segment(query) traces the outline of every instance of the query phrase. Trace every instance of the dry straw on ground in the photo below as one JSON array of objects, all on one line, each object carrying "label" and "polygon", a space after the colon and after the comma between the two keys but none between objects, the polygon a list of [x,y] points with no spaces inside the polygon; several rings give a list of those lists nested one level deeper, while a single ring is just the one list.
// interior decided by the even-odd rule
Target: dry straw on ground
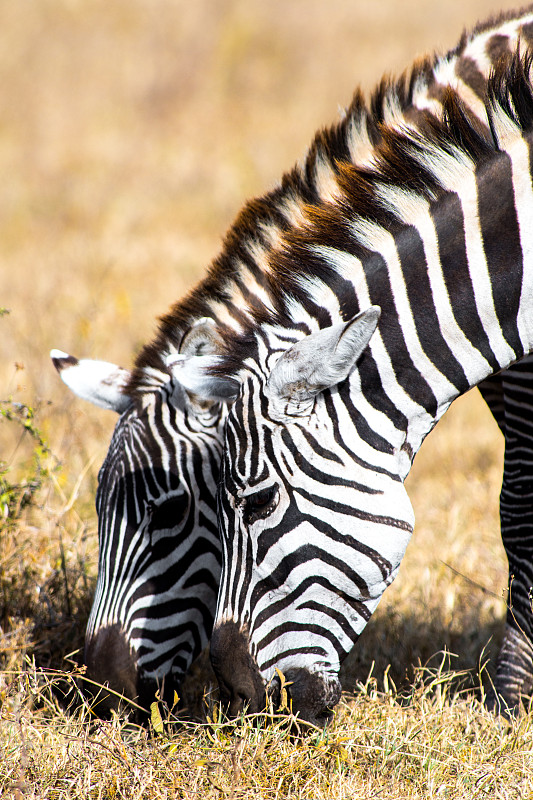
[{"label": "dry straw on ground", "polygon": [[[456,404],[424,445],[408,483],[417,516],[417,530],[395,585],[390,589],[342,674],[346,691],[331,728],[291,737],[284,721],[213,722],[215,707],[206,660],[197,665],[183,692],[187,703],[205,722],[165,724],[165,710],[152,736],[121,721],[95,722],[83,704],[72,714],[64,706],[78,696],[74,676],[95,579],[97,550],[94,499],[96,477],[115,420],[112,415],[81,404],[58,381],[46,355],[52,346],[129,365],[138,347],[152,335],[155,317],[199,278],[244,199],[269,187],[303,151],[317,126],[331,122],[358,82],[368,91],[385,70],[400,71],[424,50],[454,46],[463,27],[499,8],[492,0],[346,2],[342,0],[205,0],[152,3],[141,0],[43,0],[33,4],[7,0],[0,5],[0,173],[0,221],[1,305],[12,313],[0,317],[0,398],[38,408],[35,421],[24,406],[1,405],[18,419],[0,418],[0,458],[11,470],[0,478],[0,508],[9,510],[0,521],[0,796],[23,798],[427,798],[533,798],[533,741],[529,715],[505,724],[483,712],[480,680],[488,680],[505,613],[506,564],[498,532],[498,495],[503,445],[487,410],[474,393]],[[51,455],[39,445],[35,425],[50,445]]]}]

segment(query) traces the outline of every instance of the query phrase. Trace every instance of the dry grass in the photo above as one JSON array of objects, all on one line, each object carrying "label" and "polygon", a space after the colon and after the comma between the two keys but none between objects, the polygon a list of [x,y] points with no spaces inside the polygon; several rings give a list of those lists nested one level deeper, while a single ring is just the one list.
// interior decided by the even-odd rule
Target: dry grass
[{"label": "dry grass", "polygon": [[357,685],[355,696],[345,696],[339,705],[333,725],[325,731],[290,732],[285,718],[245,718],[231,724],[217,721],[201,724],[158,721],[159,732],[151,734],[120,721],[91,723],[89,712],[67,715],[56,702],[52,689],[66,678],[36,671],[30,663],[24,673],[3,673],[0,689],[2,704],[0,786],[15,797],[86,798],[279,798],[415,798],[527,798],[533,795],[533,733],[527,715],[511,724],[497,722],[476,700],[456,689],[456,676],[439,669],[433,671],[418,669],[411,691],[400,698],[390,683],[379,692],[373,679]]},{"label": "dry grass", "polygon": [[[151,3],[140,0],[44,0],[31,4],[7,0],[0,5],[0,174],[0,254],[2,273],[0,304],[12,311],[0,320],[0,395],[38,408],[37,421],[55,458],[41,452],[42,484],[25,510],[0,524],[0,796],[47,798],[228,797],[241,798],[533,798],[532,728],[527,714],[508,726],[487,715],[480,704],[480,667],[496,650],[505,612],[506,563],[497,531],[502,445],[490,416],[475,394],[458,401],[424,446],[408,482],[417,514],[417,530],[395,585],[389,590],[342,676],[347,690],[330,730],[293,738],[280,720],[268,728],[244,720],[235,725],[180,723],[151,738],[120,721],[93,723],[86,708],[67,714],[60,703],[75,696],[75,652],[80,647],[94,584],[97,552],[94,494],[97,471],[107,447],[115,417],[77,402],[60,383],[47,358],[50,346],[130,365],[136,349],[152,335],[155,317],[199,278],[244,198],[264,190],[302,153],[316,127],[331,121],[359,82],[368,90],[385,70],[398,71],[424,50],[455,45],[462,28],[500,8],[493,0],[402,0],[369,4],[360,0],[239,0]],[[10,465],[10,486],[35,479],[34,440],[17,423],[0,420],[0,459]],[[196,704],[210,676],[201,664],[190,679],[187,692]],[[455,654],[442,662],[443,649]]]}]

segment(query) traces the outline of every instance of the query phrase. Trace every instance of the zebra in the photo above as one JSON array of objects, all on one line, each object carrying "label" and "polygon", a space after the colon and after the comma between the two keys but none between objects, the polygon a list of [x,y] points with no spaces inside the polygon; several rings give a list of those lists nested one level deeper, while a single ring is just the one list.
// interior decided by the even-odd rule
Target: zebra
[{"label": "zebra", "polygon": [[[370,163],[362,169],[349,162],[349,120],[321,133],[316,142],[322,153],[322,179],[328,184],[329,202],[308,210],[301,227],[286,232],[282,244],[270,250],[270,305],[225,340],[225,354],[191,359],[185,367],[192,385],[207,397],[223,393],[234,398],[227,415],[219,497],[219,516],[223,561],[220,591],[211,644],[211,659],[229,714],[263,709],[267,691],[278,691],[280,672],[289,684],[294,712],[303,720],[319,726],[327,722],[340,696],[339,669],[398,570],[415,523],[404,482],[419,447],[454,399],[492,375],[504,371],[505,428],[512,468],[502,500],[502,517],[520,503],[526,518],[502,533],[509,561],[512,605],[498,662],[494,703],[512,708],[531,695],[533,684],[533,624],[530,597],[533,580],[533,543],[528,529],[531,511],[528,442],[517,438],[531,427],[519,404],[521,395],[530,406],[529,376],[533,343],[533,196],[530,155],[533,138],[533,89],[530,72],[533,57],[519,48],[496,64],[487,92],[488,135],[483,133],[453,92],[445,92],[442,119],[430,114],[422,124],[384,127]],[[388,86],[383,100],[392,110],[400,104],[401,87]],[[416,66],[412,82],[425,74]]]},{"label": "zebra", "polygon": [[[221,558],[214,501],[220,458],[225,405],[205,402],[186,391],[178,380],[168,378],[154,391],[136,399],[126,390],[132,373],[106,361],[79,359],[59,350],[51,350],[52,361],[66,384],[78,395],[100,407],[112,410],[120,415],[104,462],[100,470],[96,501],[98,519],[99,557],[96,591],[86,629],[84,659],[87,669],[82,686],[94,700],[93,708],[102,718],[119,709],[142,722],[156,692],[172,707],[175,693],[192,662],[207,645],[212,626],[218,590]],[[210,352],[217,337],[211,321],[197,318],[179,343],[180,358],[186,359],[192,353]]]},{"label": "zebra", "polygon": [[[52,351],[53,360],[64,381],[81,397],[121,414],[100,474],[97,501],[100,546],[96,594],[87,628],[85,654],[88,681],[110,685],[110,694],[101,693],[97,710],[104,714],[118,706],[120,694],[146,707],[159,683],[169,696],[208,639],[214,617],[220,568],[220,547],[215,530],[215,491],[228,397],[202,398],[201,386],[189,384],[186,364],[223,349],[223,339],[243,329],[259,310],[271,308],[270,250],[290,232],[301,228],[308,210],[329,204],[327,164],[319,137],[302,164],[269,195],[248,205],[227,237],[225,249],[204,281],[162,319],[157,339],[142,350],[132,373],[105,362],[77,359],[61,351]],[[441,116],[446,87],[453,87],[480,128],[488,132],[484,103],[487,73],[501,55],[514,47],[519,36],[527,40],[533,15],[525,11],[518,16],[504,16],[478,27],[445,57],[427,59],[392,89],[384,82],[374,94],[369,112],[359,92],[344,117],[351,163],[363,165],[371,160],[383,128],[424,125],[429,115]],[[484,396],[504,433],[504,394],[499,376],[482,384]],[[194,564],[195,578],[190,581],[190,564]]]}]

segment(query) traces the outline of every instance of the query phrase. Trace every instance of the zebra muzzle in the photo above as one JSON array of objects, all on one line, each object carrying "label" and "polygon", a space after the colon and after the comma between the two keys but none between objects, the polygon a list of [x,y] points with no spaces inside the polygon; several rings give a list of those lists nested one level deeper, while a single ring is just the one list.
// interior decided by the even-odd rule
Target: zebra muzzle
[{"label": "zebra muzzle", "polygon": [[341,691],[341,686],[338,678],[327,673],[313,671],[306,668],[287,669],[284,674],[280,672],[273,680],[270,685],[270,694],[274,707],[282,711],[288,711],[298,718],[298,722],[309,723],[319,728],[323,727],[331,722],[334,708],[340,699]]},{"label": "zebra muzzle", "polygon": [[289,669],[284,676],[282,685],[279,676],[273,679],[267,688],[257,665],[250,652],[248,631],[233,621],[225,621],[214,628],[210,647],[212,664],[219,683],[221,702],[229,717],[234,717],[243,712],[255,714],[267,710],[267,698],[272,709],[291,712],[302,722],[322,727],[330,722],[334,707],[341,697],[341,687],[337,677],[327,672],[299,668]]}]

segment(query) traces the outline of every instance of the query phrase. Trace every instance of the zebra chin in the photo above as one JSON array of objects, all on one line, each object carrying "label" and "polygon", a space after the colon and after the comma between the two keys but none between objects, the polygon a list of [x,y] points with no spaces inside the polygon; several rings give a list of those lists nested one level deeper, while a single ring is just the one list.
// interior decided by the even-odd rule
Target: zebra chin
[{"label": "zebra chin", "polygon": [[[219,683],[221,703],[230,718],[245,712],[252,714],[260,713],[266,709],[270,698],[275,709],[281,703],[281,684],[277,676],[267,685],[260,672],[257,664],[250,652],[249,639],[247,629],[232,621],[224,621],[216,626],[213,632],[210,647],[211,662]],[[315,671],[304,667],[288,669],[284,674],[290,709],[300,722],[308,723],[322,728],[331,721],[334,707],[340,699],[341,686],[337,677],[325,671]]]},{"label": "zebra chin", "polygon": [[84,659],[86,670],[82,683],[83,692],[89,701],[94,714],[103,719],[109,718],[113,712],[126,716],[132,721],[142,724],[149,719],[150,705],[154,700],[158,691],[161,699],[165,700],[173,694],[172,680],[157,680],[153,677],[144,674],[137,664],[135,655],[121,626],[116,623],[102,628],[86,639]]}]

